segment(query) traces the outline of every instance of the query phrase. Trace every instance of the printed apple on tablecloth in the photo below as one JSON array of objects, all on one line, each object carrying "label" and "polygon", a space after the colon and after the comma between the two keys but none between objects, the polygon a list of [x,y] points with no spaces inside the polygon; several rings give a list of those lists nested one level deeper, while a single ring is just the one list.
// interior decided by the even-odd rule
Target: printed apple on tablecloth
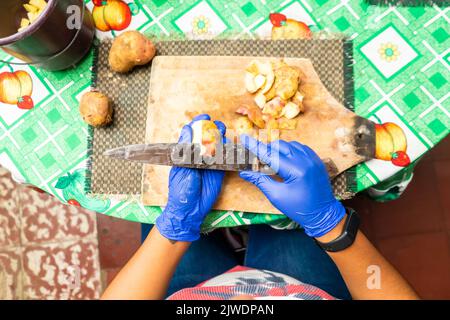
[{"label": "printed apple on tablecloth", "polygon": [[132,10],[130,7],[135,5],[134,3],[128,4],[121,0],[93,0],[94,6],[92,12],[95,25],[97,29],[104,32],[111,31],[121,31],[125,29],[130,25],[132,17]]},{"label": "printed apple on tablecloth", "polygon": [[406,136],[402,128],[392,122],[388,122],[381,124],[375,124],[376,134],[376,151],[375,158],[386,161],[391,161],[394,165],[402,167],[407,167],[410,163],[410,159],[406,152],[407,150],[407,141]]},{"label": "printed apple on tablecloth", "polygon": [[278,13],[272,13],[269,15],[269,19],[272,24],[272,32],[271,36],[272,40],[291,39],[309,39],[312,37],[312,33],[308,25],[303,22],[292,19],[287,18],[284,14]]},{"label": "printed apple on tablecloth", "polygon": [[11,105],[15,105],[19,108],[28,110],[34,108],[34,103],[32,98],[33,86],[32,78],[26,71],[20,70],[14,71],[11,67],[9,71],[0,73],[0,102]]}]

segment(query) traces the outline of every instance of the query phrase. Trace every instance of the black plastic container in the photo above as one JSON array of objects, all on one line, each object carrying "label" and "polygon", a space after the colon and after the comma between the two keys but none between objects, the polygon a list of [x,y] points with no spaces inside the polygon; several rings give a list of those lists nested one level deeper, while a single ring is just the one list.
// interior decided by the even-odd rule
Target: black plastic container
[{"label": "black plastic container", "polygon": [[[21,20],[26,14],[23,4],[29,2],[25,0],[0,0],[0,47],[8,53],[18,58],[26,63],[31,64],[50,70],[62,70],[73,66],[87,54],[93,42],[95,31],[95,27],[91,13],[85,6],[83,0],[48,0],[46,8],[32,24],[20,32],[17,31]],[[80,28],[74,27],[73,21],[77,17],[81,18]]]}]

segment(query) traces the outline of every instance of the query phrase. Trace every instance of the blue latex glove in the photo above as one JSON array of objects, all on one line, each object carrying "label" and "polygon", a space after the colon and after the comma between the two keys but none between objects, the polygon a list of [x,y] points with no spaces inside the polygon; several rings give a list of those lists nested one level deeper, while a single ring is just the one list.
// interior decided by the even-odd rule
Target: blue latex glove
[{"label": "blue latex glove", "polygon": [[[165,237],[171,240],[191,242],[197,240],[200,236],[200,231],[201,225],[208,212],[210,211],[220,192],[224,175],[224,171],[210,170],[202,170],[177,167],[173,167],[170,172],[169,181],[169,193],[167,205],[162,213],[156,220],[155,224],[161,234]],[[183,127],[179,141],[179,143],[190,143],[192,140],[192,123],[199,120],[210,120],[209,115],[204,114],[195,117],[191,123]],[[219,121],[214,122],[224,138],[226,129],[224,124]]]},{"label": "blue latex glove", "polygon": [[345,214],[345,208],[333,195],[328,175],[324,164],[314,151],[307,146],[296,142],[287,142],[280,140],[271,143],[267,145],[248,136],[243,135],[240,142],[261,160],[270,166],[284,181],[280,182],[267,175],[255,172],[241,172],[240,176],[258,187],[276,208],[303,227],[307,235],[313,237],[320,237],[334,228],[343,218]]}]

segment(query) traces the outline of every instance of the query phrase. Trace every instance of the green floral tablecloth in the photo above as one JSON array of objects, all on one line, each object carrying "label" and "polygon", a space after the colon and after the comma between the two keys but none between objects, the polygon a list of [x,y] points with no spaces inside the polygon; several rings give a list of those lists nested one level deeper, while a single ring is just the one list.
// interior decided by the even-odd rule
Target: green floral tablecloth
[{"label": "green floral tablecloth", "polygon": [[[391,121],[401,126],[407,135],[409,157],[414,161],[450,132],[449,80],[450,76],[449,7],[385,7],[369,6],[362,0],[253,0],[231,1],[207,0],[126,0],[133,18],[127,29],[138,29],[146,34],[158,36],[183,35],[187,38],[210,38],[216,35],[235,37],[267,37],[272,27],[267,16],[272,12],[282,12],[287,16],[307,23],[314,32],[344,34],[354,41],[355,76],[355,101],[357,113],[379,123]],[[0,164],[11,171],[16,180],[34,185],[54,195],[62,201],[81,206],[109,215],[133,221],[152,223],[160,212],[160,208],[142,206],[137,199],[89,198],[83,192],[87,161],[87,144],[90,134],[88,126],[81,121],[78,112],[78,98],[90,87],[92,54],[82,61],[76,69],[60,72],[50,72],[30,66],[20,66],[0,63],[0,76],[20,70],[27,72],[33,80],[32,98],[35,106],[30,110],[20,109],[15,105],[0,102]],[[290,222],[284,216],[217,211],[209,215],[204,224],[205,229],[265,222],[285,228]],[[401,169],[386,161],[372,160],[357,167],[357,189],[361,191],[393,176],[398,176]],[[119,31],[99,32],[97,38],[116,36]],[[3,59],[14,62],[14,58],[1,54]],[[90,10],[94,6],[90,1],[86,1]]]}]

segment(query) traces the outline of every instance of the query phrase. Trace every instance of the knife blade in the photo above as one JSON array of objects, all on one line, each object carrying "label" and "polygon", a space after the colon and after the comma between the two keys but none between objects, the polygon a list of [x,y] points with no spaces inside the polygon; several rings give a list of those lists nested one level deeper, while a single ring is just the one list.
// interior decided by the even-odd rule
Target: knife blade
[{"label": "knife blade", "polygon": [[187,143],[157,143],[155,144],[144,144],[130,145],[107,150],[102,154],[112,158],[149,164],[156,165],[175,166],[191,168],[230,171],[255,171],[271,175],[276,174],[269,166],[260,161],[255,155],[239,144],[233,144],[229,143],[221,145],[217,145],[215,156],[201,156],[201,147],[199,144]]}]

